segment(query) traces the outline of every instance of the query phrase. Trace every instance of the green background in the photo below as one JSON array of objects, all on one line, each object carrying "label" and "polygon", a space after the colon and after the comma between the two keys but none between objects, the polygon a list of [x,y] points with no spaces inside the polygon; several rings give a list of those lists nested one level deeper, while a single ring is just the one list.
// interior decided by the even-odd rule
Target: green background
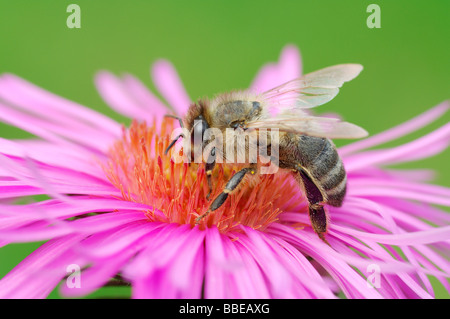
[{"label": "green background", "polygon": [[[297,45],[301,51],[305,73],[327,66],[342,63],[362,63],[365,68],[362,74],[346,86],[336,99],[321,107],[320,111],[332,111],[340,113],[346,120],[359,124],[373,134],[405,121],[450,97],[450,1],[442,0],[412,1],[384,1],[378,0],[326,1],[130,1],[71,0],[66,1],[10,1],[0,0],[0,72],[12,72],[56,93],[97,110],[125,123],[130,121],[111,111],[98,95],[93,84],[93,76],[99,69],[107,69],[117,73],[130,72],[155,89],[149,78],[150,63],[163,56],[174,63],[192,99],[232,89],[247,87],[260,67],[267,62],[276,60],[283,46],[289,43]],[[435,157],[401,166],[407,168],[432,168],[437,170],[436,184],[450,186],[450,150]],[[0,278],[39,244],[10,245],[0,250]],[[81,29],[69,29],[66,25],[67,5],[77,3],[81,9]],[[365,10],[370,3],[377,3],[381,9],[381,29],[369,29],[365,23],[369,14]],[[393,146],[424,134],[450,120],[448,114],[434,125],[387,145]],[[0,123],[0,136],[10,138],[25,137],[29,135]],[[92,296],[114,295],[128,293],[129,289],[117,291],[106,288]],[[438,297],[449,298],[448,293],[437,284]],[[59,296],[55,291],[50,297]]]}]

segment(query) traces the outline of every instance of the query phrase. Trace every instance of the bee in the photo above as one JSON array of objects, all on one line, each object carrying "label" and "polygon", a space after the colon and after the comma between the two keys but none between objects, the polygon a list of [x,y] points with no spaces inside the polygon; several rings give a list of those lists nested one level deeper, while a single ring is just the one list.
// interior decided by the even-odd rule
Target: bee
[{"label": "bee", "polygon": [[[328,224],[328,217],[324,205],[341,206],[346,195],[347,178],[344,166],[331,139],[338,138],[361,138],[367,136],[367,132],[359,126],[333,118],[313,116],[305,110],[324,104],[334,98],[343,84],[355,78],[363,70],[360,64],[341,64],[322,69],[285,83],[259,94],[243,91],[236,91],[218,95],[212,99],[202,99],[191,105],[184,119],[169,114],[179,120],[181,126],[186,128],[190,135],[190,142],[193,148],[205,149],[209,145],[208,157],[205,166],[210,195],[212,188],[211,177],[218,155],[228,158],[228,151],[218,145],[211,139],[205,136],[205,132],[211,128],[218,129],[223,132],[230,130],[239,134],[274,129],[279,130],[278,141],[267,138],[266,148],[277,142],[277,151],[269,154],[272,163],[276,163],[277,167],[291,172],[309,203],[309,216],[313,230],[324,242]],[[254,175],[259,168],[253,161],[237,172],[229,179],[221,193],[214,199],[205,213],[196,219],[197,223],[223,205],[230,193],[235,190],[247,174]],[[185,134],[179,134],[167,147],[166,154],[179,138],[186,138]],[[248,146],[236,144],[234,150],[248,151]],[[226,137],[224,144],[231,142]],[[200,140],[194,137],[201,136]]]}]

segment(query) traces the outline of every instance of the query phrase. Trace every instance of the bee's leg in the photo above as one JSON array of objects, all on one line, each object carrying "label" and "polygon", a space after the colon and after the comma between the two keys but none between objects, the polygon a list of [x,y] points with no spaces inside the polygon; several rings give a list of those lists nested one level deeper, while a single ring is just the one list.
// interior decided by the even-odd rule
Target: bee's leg
[{"label": "bee's leg", "polygon": [[206,171],[207,180],[208,184],[209,191],[206,197],[208,201],[212,190],[212,173],[216,163],[215,156],[216,156],[215,151],[215,147],[213,147],[208,157],[205,169]]},{"label": "bee's leg", "polygon": [[325,210],[323,206],[324,200],[323,196],[319,189],[308,175],[308,174],[299,168],[298,173],[305,190],[306,196],[309,203],[309,216],[312,226],[314,230],[323,241],[328,244],[325,238],[325,234],[327,230],[327,226],[328,222],[327,217]]},{"label": "bee's leg", "polygon": [[223,192],[216,197],[212,203],[207,211],[203,215],[199,216],[196,220],[197,223],[207,216],[211,212],[216,210],[221,207],[227,198],[230,193],[238,186],[248,172],[253,176],[256,172],[256,166],[249,166],[251,167],[244,168],[239,171],[231,177],[227,183]]},{"label": "bee's leg", "polygon": [[[180,134],[173,140],[171,142],[167,148],[166,149],[164,153],[166,156],[169,151],[175,144],[178,140],[178,139],[182,137],[185,138],[184,134]],[[184,128],[184,124],[183,123],[182,118],[175,115],[169,114],[167,114],[163,116],[173,118],[178,120],[181,128]]]},{"label": "bee's leg", "polygon": [[166,149],[164,153],[166,156],[169,151],[175,144],[178,140],[178,139],[182,137],[185,138],[184,134],[182,134],[178,135],[174,140],[173,139],[167,148]]}]

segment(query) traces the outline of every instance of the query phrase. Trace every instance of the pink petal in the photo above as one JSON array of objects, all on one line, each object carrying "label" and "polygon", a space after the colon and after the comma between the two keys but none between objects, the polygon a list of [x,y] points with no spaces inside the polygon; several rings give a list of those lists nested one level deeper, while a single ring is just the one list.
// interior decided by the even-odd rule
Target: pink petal
[{"label": "pink petal", "polygon": [[36,86],[33,84],[12,74],[3,74],[0,79],[0,96],[4,99],[18,105],[27,110],[33,112],[37,112],[41,114],[52,114],[52,120],[59,116],[63,120],[62,123],[75,123],[86,128],[96,129],[99,134],[103,134],[107,133],[111,136],[117,138],[121,136],[121,128],[119,124],[106,116],[69,100],[63,98]]},{"label": "pink petal", "polygon": [[131,94],[140,102],[140,106],[148,113],[151,114],[159,125],[166,114],[170,113],[170,109],[163,103],[140,81],[135,77],[131,75],[127,74],[123,78],[124,83]]},{"label": "pink petal", "polygon": [[92,258],[105,258],[117,254],[126,249],[131,245],[133,245],[140,240],[148,236],[153,232],[163,226],[163,225],[156,223],[152,223],[144,219],[144,215],[142,213],[142,218],[131,223],[122,225],[122,227],[105,232],[106,236],[94,234],[80,245],[79,248],[82,253],[87,255]]},{"label": "pink petal", "polygon": [[[203,272],[203,249],[202,244],[205,232],[194,229],[190,229],[187,225],[175,226],[168,224],[159,231],[158,236],[153,236],[153,240],[147,239],[147,246],[124,271],[126,277],[131,279],[133,286],[133,298],[199,298],[201,295]],[[183,247],[185,243],[188,247]]]},{"label": "pink petal", "polygon": [[83,153],[87,153],[87,149],[93,152],[102,153],[106,151],[113,139],[92,138],[92,134],[85,134],[81,131],[72,130],[64,127],[60,124],[48,123],[35,117],[19,112],[0,102],[0,118],[6,123],[13,125],[26,131],[58,145],[64,145],[73,149],[77,149]]},{"label": "pink petal", "polygon": [[[61,257],[74,245],[78,243],[81,238],[79,235],[71,235],[57,239],[53,239],[46,243],[31,254],[26,258],[3,278],[0,281],[0,298],[45,298],[63,277],[67,266],[73,263],[80,263],[80,260],[70,260],[65,259],[63,263],[64,267],[58,267],[54,261]],[[47,273],[41,270],[47,265],[52,265],[47,268]]]},{"label": "pink petal", "polygon": [[97,215],[70,222],[61,221],[56,225],[59,227],[48,227],[44,228],[39,225],[33,225],[26,227],[10,230],[5,230],[0,233],[0,240],[7,240],[13,242],[28,242],[45,240],[70,234],[72,233],[87,234],[103,231],[129,223],[143,219],[146,217],[141,213],[117,213]]},{"label": "pink petal", "polygon": [[0,204],[0,228],[5,229],[9,228],[13,229],[41,221],[46,221],[48,224],[72,217],[82,215],[99,212],[99,213],[114,212],[118,210],[125,211],[142,211],[142,214],[151,209],[149,206],[115,199],[108,199],[86,198],[83,196],[73,196],[71,202],[61,202],[55,199],[23,205]]},{"label": "pink petal", "polygon": [[347,297],[352,298],[379,298],[382,296],[373,289],[367,289],[366,281],[357,274],[348,264],[335,254],[331,247],[328,246],[324,243],[314,234],[305,230],[297,231],[287,226],[279,224],[272,224],[270,228],[270,233],[279,236],[292,244],[302,251],[316,260],[333,278],[339,285]]},{"label": "pink petal", "polygon": [[41,189],[36,187],[30,186],[28,184],[21,182],[9,182],[5,184],[1,182],[0,183],[0,199],[5,199],[18,197],[22,197],[34,195],[38,195],[45,194],[45,191]]},{"label": "pink petal", "polygon": [[205,262],[205,298],[212,298],[223,299],[226,295],[226,277],[224,274],[224,268],[227,264],[224,247],[223,240],[226,240],[215,227],[206,228],[205,249],[206,249],[205,254],[206,255]]},{"label": "pink petal", "polygon": [[[126,76],[125,79],[121,79],[109,72],[105,71],[100,71],[95,78],[95,83],[98,91],[106,103],[118,112],[133,119],[135,119],[152,124],[156,114],[149,112],[149,107],[156,107],[155,109],[164,107],[159,100],[150,93],[139,80],[129,75]],[[145,105],[150,102],[152,105]],[[162,118],[158,115],[159,120]]]},{"label": "pink petal", "polygon": [[[102,237],[103,240],[113,239],[117,242],[125,243],[114,249],[105,254],[105,250],[102,251],[103,257],[99,258],[99,254],[96,254],[92,262],[93,266],[82,272],[81,277],[82,281],[80,289],[71,289],[67,286],[61,286],[61,294],[68,296],[80,296],[85,295],[101,287],[109,281],[109,279],[119,273],[124,265],[145,247],[145,241],[139,240],[149,236],[147,232],[147,236],[137,235],[131,241],[128,234],[124,234],[123,229],[133,229],[139,232],[142,228],[142,224],[134,224],[115,231],[108,231],[107,237],[100,234],[93,235],[76,247],[76,251],[81,250],[81,256],[88,252],[85,250],[90,248],[85,244],[88,240],[90,245],[94,245],[92,237]],[[115,244],[109,244],[110,248]],[[152,224],[146,223],[147,227]],[[98,247],[102,249],[105,247]],[[88,256],[91,258],[94,256]]]},{"label": "pink petal", "polygon": [[345,167],[349,172],[375,165],[389,164],[394,163],[405,162],[409,160],[415,160],[431,156],[447,148],[450,143],[450,124],[446,124],[433,132],[414,141],[391,149],[384,150],[368,151],[350,156],[345,158]]},{"label": "pink petal", "polygon": [[101,179],[106,180],[106,177],[102,169],[98,163],[101,157],[85,154],[75,151],[70,148],[63,148],[57,145],[41,140],[16,140],[12,141],[0,138],[0,153],[11,156],[23,158],[29,157],[29,158],[54,167],[62,167],[91,175]]},{"label": "pink petal", "polygon": [[409,233],[397,234],[396,233],[394,237],[392,234],[373,234],[342,227],[337,225],[333,225],[335,229],[340,231],[351,235],[364,240],[370,240],[385,244],[396,245],[408,245],[427,244],[434,243],[442,241],[450,242],[450,226],[444,226],[439,228],[422,231],[413,232]]},{"label": "pink petal", "polygon": [[262,299],[266,299],[271,297],[263,272],[256,262],[251,252],[246,249],[241,245],[236,245],[235,242],[231,242],[231,240],[223,241],[227,256],[235,260],[242,260],[244,266],[237,268],[228,274],[226,282],[227,284],[226,292],[227,292],[226,298],[239,298]]},{"label": "pink petal", "polygon": [[366,149],[370,147],[379,145],[383,143],[391,141],[415,131],[427,125],[443,115],[450,107],[449,101],[445,101],[437,106],[414,118],[400,125],[365,139],[339,148],[339,153],[343,156],[362,150]]},{"label": "pink petal", "polygon": [[248,237],[248,241],[246,237],[242,236],[238,242],[243,244],[246,249],[253,253],[255,259],[266,274],[270,273],[269,282],[271,286],[271,290],[274,298],[281,298],[285,292],[290,290],[290,286],[292,282],[291,276],[286,272],[284,267],[279,263],[272,250],[264,241],[259,233],[249,228],[244,228]]},{"label": "pink petal", "polygon": [[149,234],[151,235],[147,239],[147,246],[142,250],[138,256],[131,261],[123,271],[124,275],[132,280],[138,281],[149,276],[156,268],[153,262],[153,252],[164,247],[164,243],[168,242],[170,243],[171,238],[177,238],[187,230],[184,228],[180,228],[178,224],[162,224],[165,226],[161,229],[159,228]]},{"label": "pink petal", "polygon": [[[24,186],[27,185],[44,189],[48,195],[65,200],[69,200],[61,194],[98,194],[96,195],[107,194],[109,195],[121,193],[108,182],[102,181],[79,172],[71,171],[66,169],[42,166],[40,163],[36,163],[29,159],[24,162],[20,160],[8,158],[0,153],[0,162],[1,166],[7,169],[10,176],[25,183]],[[4,185],[7,189],[9,185]],[[59,169],[63,170],[58,173]]]},{"label": "pink petal", "polygon": [[[205,232],[195,228],[190,231],[190,236],[186,238],[185,245],[190,249],[182,249],[170,266],[169,274],[172,284],[182,291],[187,291],[195,286],[199,289],[198,284],[203,276],[203,248]],[[201,268],[194,269],[195,261],[197,259],[201,260]],[[195,272],[197,275],[197,281],[192,280]]]},{"label": "pink petal", "polygon": [[250,86],[251,91],[260,93],[273,88],[281,84],[301,76],[302,74],[302,67],[300,54],[298,49],[294,45],[289,45],[284,47],[281,53],[278,63],[271,63],[266,65],[260,70]]},{"label": "pink petal", "polygon": [[85,270],[82,271],[80,275],[80,287],[73,288],[68,285],[60,285],[60,292],[63,296],[70,297],[77,297],[84,296],[100,288],[119,272],[121,267],[136,253],[135,249],[128,249],[130,250],[125,250],[114,256],[101,261]]},{"label": "pink petal", "polygon": [[154,83],[158,90],[173,108],[177,115],[183,116],[187,111],[191,103],[191,100],[186,92],[179,76],[173,65],[166,60],[161,59],[155,62],[152,67],[151,74]]}]

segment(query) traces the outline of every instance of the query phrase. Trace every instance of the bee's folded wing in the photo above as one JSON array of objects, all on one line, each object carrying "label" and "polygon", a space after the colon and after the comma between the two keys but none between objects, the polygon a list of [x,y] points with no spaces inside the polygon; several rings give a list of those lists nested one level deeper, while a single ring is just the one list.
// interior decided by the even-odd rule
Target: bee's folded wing
[{"label": "bee's folded wing", "polygon": [[282,110],[288,108],[311,108],[326,103],[335,97],[338,93],[341,86],[354,78],[362,71],[363,67],[358,64],[341,64],[319,70],[308,74],[301,78],[295,79],[262,93],[262,98],[268,101],[271,108]]},{"label": "bee's folded wing", "polygon": [[248,129],[277,129],[281,131],[295,133],[300,135],[304,135],[336,139],[353,139],[366,137],[368,134],[366,130],[352,123],[344,122],[334,118],[318,117],[309,116],[300,118],[281,116],[273,118],[252,122],[247,124]]}]

